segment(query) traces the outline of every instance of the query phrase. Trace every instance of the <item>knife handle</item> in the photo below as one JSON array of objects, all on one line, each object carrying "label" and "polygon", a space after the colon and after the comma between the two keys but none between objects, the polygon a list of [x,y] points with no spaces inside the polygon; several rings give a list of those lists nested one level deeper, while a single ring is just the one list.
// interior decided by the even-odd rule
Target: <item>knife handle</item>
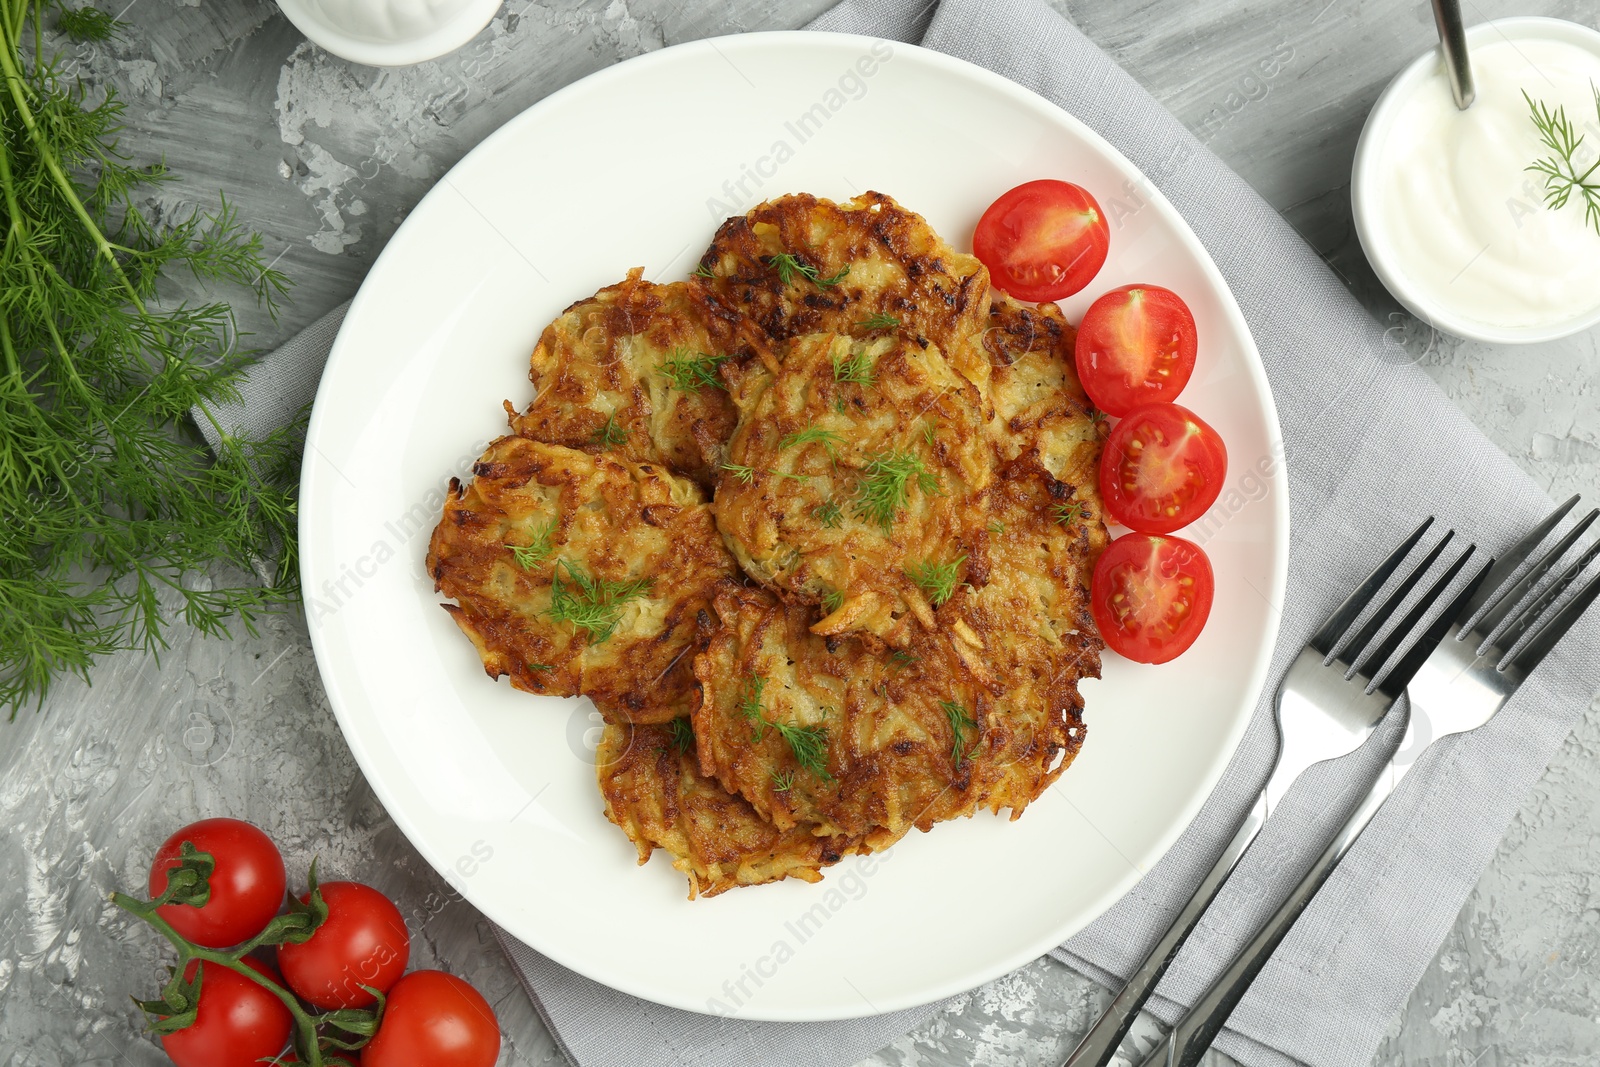
[{"label": "knife handle", "polygon": [[1212,902],[1265,821],[1264,805],[1259,801],[1251,810],[1211,870],[1200,882],[1194,893],[1122,988],[1110,1002],[1065,1062],[1064,1067],[1106,1067],[1145,1003],[1208,907]]},{"label": "knife handle", "polygon": [[1248,989],[1311,900],[1332,873],[1392,790],[1391,776],[1383,774],[1300,881],[1239,956],[1235,958],[1168,1035],[1143,1062],[1140,1067],[1196,1067]]}]

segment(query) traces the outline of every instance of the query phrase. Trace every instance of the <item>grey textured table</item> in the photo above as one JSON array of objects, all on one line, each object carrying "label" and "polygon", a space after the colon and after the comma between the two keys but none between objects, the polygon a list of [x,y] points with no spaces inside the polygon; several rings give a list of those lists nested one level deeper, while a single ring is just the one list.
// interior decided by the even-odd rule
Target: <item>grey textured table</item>
[{"label": "grey textured table", "polygon": [[[111,887],[141,885],[150,850],[175,826],[202,815],[233,814],[271,828],[297,874],[317,853],[327,874],[371,881],[398,899],[415,935],[413,960],[466,974],[497,1007],[507,1039],[502,1064],[559,1064],[560,1057],[476,912],[421,860],[389,820],[358,772],[327,707],[300,618],[283,616],[228,644],[178,633],[161,659],[129,654],[101,663],[93,688],[66,682],[42,711],[0,728],[0,935],[0,1042],[5,1064],[166,1064],[126,996],[158,985],[164,955],[154,934],[125,922],[104,901]],[[69,48],[69,70],[117,88],[129,104],[124,147],[142,159],[163,155],[185,182],[164,191],[163,208],[211,207],[222,189],[297,286],[279,323],[246,315],[244,324],[267,347],[349,296],[404,214],[453,162],[499,124],[556,87],[619,59],[697,36],[801,25],[831,0],[738,0],[727,6],[703,0],[510,0],[489,28],[457,55],[412,69],[383,72],[350,66],[309,46],[267,0],[134,0],[119,42]],[[1521,350],[1442,338],[1401,313],[1374,280],[1355,240],[1348,209],[1348,169],[1362,119],[1386,80],[1433,38],[1427,4],[1274,0],[1054,0],[1286,215],[1473,419],[1555,494],[1600,489],[1600,408],[1595,398],[1597,334]],[[1592,1063],[1600,1037],[1600,774],[1600,714],[1592,709],[1540,782],[1377,1057],[1378,1064],[1501,1066]],[[885,1065],[1046,1064],[1067,1051],[1105,994],[1047,959],[972,994],[951,1011],[866,1062]],[[1584,2],[1466,2],[1468,21],[1533,11],[1597,24],[1600,12]]]}]

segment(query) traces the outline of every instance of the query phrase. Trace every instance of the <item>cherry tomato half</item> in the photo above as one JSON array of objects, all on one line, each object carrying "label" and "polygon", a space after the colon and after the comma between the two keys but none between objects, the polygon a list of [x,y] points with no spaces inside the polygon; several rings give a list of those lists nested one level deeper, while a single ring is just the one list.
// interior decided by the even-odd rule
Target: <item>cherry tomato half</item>
[{"label": "cherry tomato half", "polygon": [[[195,1021],[185,1028],[160,1037],[163,1049],[177,1067],[259,1067],[260,1062],[281,1052],[288,1042],[294,1021],[288,1007],[269,991],[229,968],[204,961],[198,1010]],[[278,977],[266,964],[247,956],[242,962],[277,983]],[[196,961],[189,962],[185,977],[193,978]]]},{"label": "cherry tomato half", "polygon": [[1198,519],[1218,499],[1227,470],[1226,448],[1217,432],[1192,412],[1174,403],[1147,404],[1130,411],[1112,430],[1106,442],[1101,463],[1100,486],[1106,512],[1118,523],[1143,533],[1169,533]]},{"label": "cherry tomato half", "polygon": [[1192,645],[1207,621],[1213,600],[1215,575],[1202,548],[1184,539],[1134,533],[1118,538],[1106,548],[1097,564],[1092,578],[1091,611],[1103,638],[1112,650],[1135,662],[1159,664],[1177,657]]},{"label": "cherry tomato half", "polygon": [[998,198],[981,216],[973,237],[974,254],[988,268],[994,285],[1019,300],[1039,302],[1061,299],[1084,288],[1104,265],[1109,246],[1109,228],[1099,205],[1087,191],[1076,185],[1051,178],[1018,185]]},{"label": "cherry tomato half", "polygon": [[178,864],[181,843],[188,840],[198,851],[210,854],[216,862],[209,880],[210,896],[205,905],[171,904],[159,908],[157,913],[187,939],[202,946],[221,948],[235,945],[257,935],[278,912],[285,898],[286,874],[281,854],[267,835],[251,824],[232,818],[213,818],[196,822],[177,831],[156,851],[147,885],[152,899],[167,889],[168,870]]},{"label": "cherry tomato half", "polygon": [[1175,400],[1189,381],[1195,365],[1197,342],[1195,321],[1185,302],[1172,291],[1153,285],[1129,285],[1114,289],[1095,300],[1085,314],[1076,337],[1075,358],[1080,381],[1096,406],[1110,415],[1121,416],[1140,404]]},{"label": "cherry tomato half", "polygon": [[404,972],[409,956],[409,937],[404,920],[395,905],[377,889],[355,882],[328,882],[319,887],[329,910],[327,920],[302,944],[282,944],[278,950],[278,963],[291,990],[319,1009],[366,1007],[376,999],[362,987],[367,985],[387,993]]},{"label": "cherry tomato half", "polygon": [[420,970],[404,977],[389,993],[380,1030],[362,1050],[363,1067],[491,1067],[496,1062],[502,1038],[494,1012],[478,991],[462,979],[438,970]]}]

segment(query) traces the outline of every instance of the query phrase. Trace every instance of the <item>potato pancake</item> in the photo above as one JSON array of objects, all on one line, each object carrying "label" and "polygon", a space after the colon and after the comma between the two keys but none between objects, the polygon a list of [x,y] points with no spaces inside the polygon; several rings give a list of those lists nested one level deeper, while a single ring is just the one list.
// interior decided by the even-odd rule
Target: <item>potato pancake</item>
[{"label": "potato pancake", "polygon": [[873,848],[915,826],[926,831],[936,822],[971,814],[981,807],[1018,814],[1068,766],[1085,737],[1076,680],[1092,670],[1043,636],[1039,626],[1018,629],[1012,611],[1026,609],[994,600],[964,604],[959,619],[947,604],[951,626],[919,636],[908,650],[876,654],[858,640],[812,634],[804,605],[786,604],[764,591],[723,583],[714,602],[722,627],[694,662],[704,697],[692,716],[701,771],[745,798],[760,816],[782,830],[813,823],[818,834],[860,836]]},{"label": "potato pancake", "polygon": [[545,329],[531,357],[530,377],[538,393],[521,415],[507,406],[513,431],[521,436],[592,452],[606,452],[631,461],[655,463],[709,486],[723,444],[733,429],[736,414],[725,392],[718,370],[728,360],[746,358],[765,343],[751,322],[704,314],[697,290],[684,283],[656,284],[643,280],[637,267],[624,280],[572,305]]},{"label": "potato pancake", "polygon": [[606,724],[596,754],[597,776],[608,819],[624,831],[636,847],[642,865],[657,847],[671,855],[673,866],[689,878],[690,899],[713,896],[737,886],[761,884],[792,877],[813,883],[821,879],[820,869],[864,849],[861,841],[841,836],[817,836],[809,826],[797,825],[783,831],[760,817],[745,799],[731,794],[700,772],[688,719],[660,725]]},{"label": "potato pancake", "polygon": [[718,534],[700,488],[659,468],[508,435],[495,441],[474,466],[474,479],[465,486],[453,478],[441,521],[432,534],[426,564],[436,590],[457,601],[444,606],[476,647],[490,677],[509,676],[513,686],[533,693],[591,696],[604,712],[636,722],[663,722],[683,713],[694,700],[691,649],[710,620],[708,596],[715,582],[737,571]]},{"label": "potato pancake", "polygon": [[950,368],[937,346],[890,335],[863,341],[834,333],[793,338],[776,373],[755,362],[730,372],[732,395],[741,419],[728,446],[713,505],[716,522],[748,575],[804,603],[821,605],[817,633],[834,634],[862,631],[899,648],[910,642],[914,623],[931,628],[934,606],[947,596],[970,546],[970,532],[984,525],[977,508],[994,470],[984,432],[986,407],[977,387]]},{"label": "potato pancake", "polygon": [[982,387],[989,371],[975,342],[988,325],[989,273],[975,257],[954,251],[923,218],[884,194],[869,192],[840,204],[804,193],[777,197],[721,224],[691,283],[707,294],[707,306],[733,322],[748,315],[775,341],[816,333],[868,335],[885,329],[898,331],[913,341],[937,344],[957,371]]}]

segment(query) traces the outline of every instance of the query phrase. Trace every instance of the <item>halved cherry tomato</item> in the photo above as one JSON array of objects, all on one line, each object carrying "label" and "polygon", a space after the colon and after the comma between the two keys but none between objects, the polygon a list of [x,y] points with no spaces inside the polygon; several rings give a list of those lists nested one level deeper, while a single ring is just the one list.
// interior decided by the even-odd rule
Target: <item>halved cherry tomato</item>
[{"label": "halved cherry tomato", "polygon": [[1113,651],[1136,662],[1160,664],[1179,656],[1193,644],[1207,621],[1213,600],[1214,575],[1206,555],[1198,545],[1184,539],[1134,533],[1118,538],[1106,548],[1097,564],[1092,579],[1091,610],[1102,637]]},{"label": "halved cherry tomato", "polygon": [[1100,409],[1113,416],[1121,416],[1140,404],[1175,400],[1190,379],[1196,360],[1197,340],[1195,320],[1185,302],[1169,289],[1151,285],[1128,285],[1114,289],[1095,300],[1085,314],[1077,333],[1075,355],[1079,377],[1088,395]]},{"label": "halved cherry tomato", "polygon": [[229,818],[211,818],[186,826],[172,835],[155,854],[147,883],[152,899],[167,889],[169,868],[177,866],[182,842],[189,841],[197,851],[211,854],[216,864],[208,880],[210,895],[205,905],[171,904],[159,908],[157,913],[185,938],[204,947],[221,948],[240,943],[258,934],[277,913],[285,899],[286,873],[281,854],[267,835],[249,823]]},{"label": "halved cherry tomato", "polygon": [[1227,469],[1227,451],[1218,433],[1188,409],[1175,404],[1159,403],[1135,407],[1112,430],[1104,447],[1100,475],[1100,486],[1106,512],[1118,523],[1143,533],[1168,533],[1194,522],[1214,503],[1220,493]]},{"label": "halved cherry tomato", "polygon": [[1015,298],[1036,303],[1060,299],[1084,288],[1104,265],[1109,246],[1109,228],[1097,201],[1078,185],[1052,179],[1027,182],[1006,192],[988,208],[978,222],[973,239],[974,254],[988,268],[994,285]]},{"label": "halved cherry tomato", "polygon": [[388,993],[383,1019],[376,1035],[362,1050],[363,1067],[493,1067],[497,1060],[502,1037],[493,1010],[479,992],[464,980],[437,970],[421,970],[406,976]]},{"label": "halved cherry tomato", "polygon": [[329,909],[327,918],[305,943],[280,945],[277,961],[290,988],[317,1008],[328,1010],[369,1006],[376,999],[362,987],[369,986],[385,993],[402,977],[409,957],[409,936],[403,917],[393,903],[376,889],[355,882],[331,882],[320,885],[321,894]]},{"label": "halved cherry tomato", "polygon": [[[208,961],[202,964],[200,996],[196,1020],[187,1027],[161,1037],[162,1048],[177,1067],[259,1067],[260,1062],[281,1052],[288,1042],[294,1020],[287,1006],[267,989],[228,968]],[[247,956],[242,962],[257,972],[277,982],[279,977],[263,962]],[[192,979],[197,961],[190,961],[185,976]]]}]

